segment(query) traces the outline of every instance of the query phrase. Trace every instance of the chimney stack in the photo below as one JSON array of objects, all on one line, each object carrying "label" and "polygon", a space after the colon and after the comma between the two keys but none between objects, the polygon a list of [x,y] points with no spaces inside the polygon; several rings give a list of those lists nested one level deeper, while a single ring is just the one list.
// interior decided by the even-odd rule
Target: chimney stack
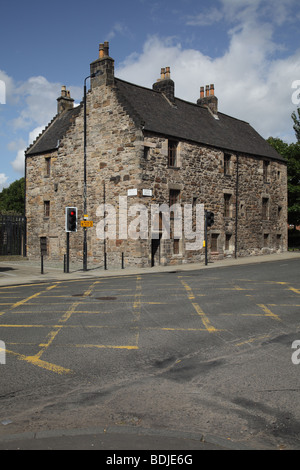
[{"label": "chimney stack", "polygon": [[207,107],[213,113],[211,114],[217,115],[218,113],[218,100],[214,92],[214,84],[209,84],[211,85],[206,85],[205,90],[205,97],[204,94],[204,86],[200,87],[200,99],[197,100],[197,104],[203,106]]},{"label": "chimney stack", "polygon": [[58,99],[57,97],[57,113],[60,114],[65,111],[73,108],[74,104],[74,99],[72,99],[70,95],[70,91],[65,88],[67,87],[63,85],[61,88],[61,95]]},{"label": "chimney stack", "polygon": [[171,78],[170,71],[170,67],[165,67],[167,68],[161,68],[161,78],[157,80],[157,82],[153,84],[152,89],[153,87],[153,90],[157,91],[165,95],[165,96],[173,105],[175,102],[175,98],[174,94],[175,90],[175,84],[173,80]]},{"label": "chimney stack", "polygon": [[114,84],[114,61],[109,55],[109,42],[105,41],[104,43],[99,43],[99,58],[90,64],[91,88],[102,85],[111,86]]}]

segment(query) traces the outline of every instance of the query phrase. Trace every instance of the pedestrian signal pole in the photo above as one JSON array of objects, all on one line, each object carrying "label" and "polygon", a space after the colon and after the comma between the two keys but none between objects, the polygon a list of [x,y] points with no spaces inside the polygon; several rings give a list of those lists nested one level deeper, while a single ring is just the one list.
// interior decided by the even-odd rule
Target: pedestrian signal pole
[{"label": "pedestrian signal pole", "polygon": [[66,272],[69,273],[69,236],[70,232],[77,232],[77,208],[75,207],[66,207],[65,210],[65,220],[66,242]]}]

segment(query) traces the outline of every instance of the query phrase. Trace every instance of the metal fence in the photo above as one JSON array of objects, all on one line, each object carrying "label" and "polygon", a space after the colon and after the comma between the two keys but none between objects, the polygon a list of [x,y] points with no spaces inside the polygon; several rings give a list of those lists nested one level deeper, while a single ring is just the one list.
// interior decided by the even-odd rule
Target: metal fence
[{"label": "metal fence", "polygon": [[0,215],[0,256],[7,255],[25,255],[26,231],[26,219],[22,216]]}]

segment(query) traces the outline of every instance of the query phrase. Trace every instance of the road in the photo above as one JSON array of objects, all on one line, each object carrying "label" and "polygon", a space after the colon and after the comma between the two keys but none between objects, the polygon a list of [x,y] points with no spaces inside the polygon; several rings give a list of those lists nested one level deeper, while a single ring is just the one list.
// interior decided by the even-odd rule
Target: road
[{"label": "road", "polygon": [[248,444],[255,448],[300,449],[299,365],[292,362],[293,342],[300,339],[299,317],[300,309],[300,292],[299,259],[259,264],[212,268],[208,270],[147,274],[80,280],[43,282],[25,285],[0,287],[0,340],[5,343],[5,364],[0,364],[1,379],[0,392],[0,438],[8,433],[101,426],[113,426],[210,434],[232,442]]}]

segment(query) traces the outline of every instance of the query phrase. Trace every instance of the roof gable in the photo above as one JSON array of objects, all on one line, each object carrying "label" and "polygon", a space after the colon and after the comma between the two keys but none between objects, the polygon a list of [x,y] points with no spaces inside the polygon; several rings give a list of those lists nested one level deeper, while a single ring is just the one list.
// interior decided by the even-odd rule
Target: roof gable
[{"label": "roof gable", "polygon": [[[120,101],[137,124],[145,130],[158,134],[172,137],[177,139],[190,141],[200,144],[222,149],[229,152],[242,153],[284,161],[283,157],[260,136],[247,122],[233,118],[220,112],[217,120],[206,107],[175,98],[172,103],[160,92],[140,86],[115,78],[115,88]],[[26,156],[50,152],[58,148],[59,142],[66,134],[83,107],[82,102],[80,105],[55,116],[45,129],[25,152]]]},{"label": "roof gable", "polygon": [[79,115],[82,105],[78,106],[55,116],[45,129],[37,138],[33,143],[25,152],[26,156],[44,153],[52,151],[58,148],[59,142],[66,134],[68,130],[74,122],[75,118]]}]

